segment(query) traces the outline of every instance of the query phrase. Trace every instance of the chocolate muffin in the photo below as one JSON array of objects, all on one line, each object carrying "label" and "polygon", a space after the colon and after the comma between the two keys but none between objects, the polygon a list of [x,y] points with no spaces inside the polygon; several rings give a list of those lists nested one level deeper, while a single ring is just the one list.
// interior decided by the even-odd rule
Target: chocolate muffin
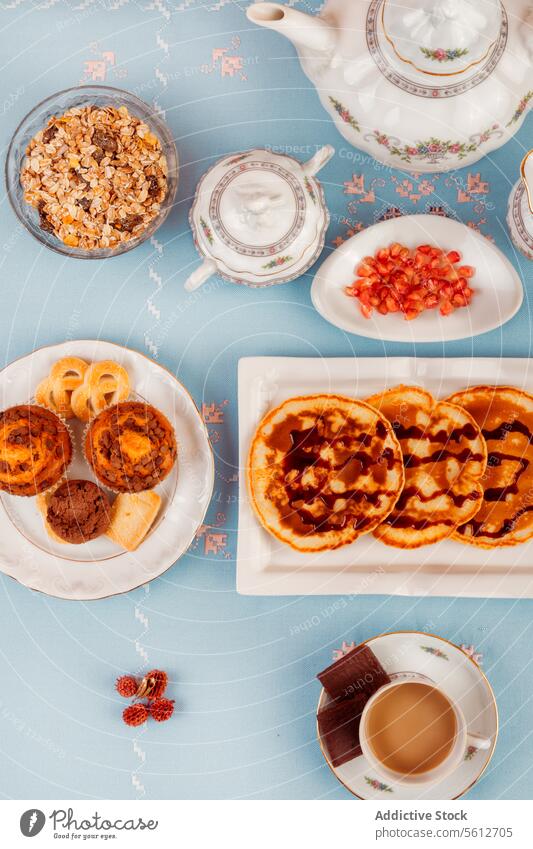
[{"label": "chocolate muffin", "polygon": [[23,496],[33,496],[48,489],[60,480],[72,458],[72,445],[69,431],[63,422],[50,410],[34,405],[17,405],[0,413],[0,489],[14,495]]},{"label": "chocolate muffin", "polygon": [[82,544],[105,533],[110,523],[110,503],[105,492],[93,482],[86,480],[67,480],[54,491],[50,498],[46,517],[49,525],[56,535],[66,542],[74,544]]},{"label": "chocolate muffin", "polygon": [[170,473],[177,456],[177,447],[173,428],[165,416],[157,409],[142,402],[121,402],[106,409],[93,419],[88,429],[85,440],[85,451],[87,459],[99,481],[116,492],[138,492],[154,488]]}]

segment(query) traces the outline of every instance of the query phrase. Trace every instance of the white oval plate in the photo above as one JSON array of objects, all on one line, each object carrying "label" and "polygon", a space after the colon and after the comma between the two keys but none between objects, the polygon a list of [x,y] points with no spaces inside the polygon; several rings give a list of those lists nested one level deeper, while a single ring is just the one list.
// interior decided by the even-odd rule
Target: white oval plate
[{"label": "white oval plate", "polygon": [[[169,476],[156,489],[162,500],[158,517],[146,538],[134,552],[126,552],[104,535],[83,545],[62,544],[52,540],[46,532],[35,499],[0,494],[0,570],[32,589],[66,599],[86,600],[106,597],[129,591],[161,575],[187,550],[204,518],[211,498],[214,481],[214,459],[205,424],[189,393],[171,373],[142,354],[115,344],[102,341],[72,341],[43,348],[12,363],[0,373],[0,409],[30,401],[34,396],[36,385],[48,374],[53,363],[62,357],[76,356],[89,361],[112,359],[120,363],[129,373],[133,395],[147,401],[162,411],[173,425],[178,445],[178,460]],[[95,480],[80,448],[85,425],[72,419],[69,423],[73,437],[74,457],[67,476]]]},{"label": "white oval plate", "polygon": [[[380,222],[356,234],[334,251],[317,270],[311,289],[311,298],[316,309],[327,321],[348,332],[371,338],[412,343],[447,341],[476,336],[500,326],[513,317],[520,307],[523,299],[523,287],[519,276],[510,262],[499,249],[486,238],[464,224],[439,215],[411,215]],[[442,317],[438,310],[426,311],[413,321],[406,321],[399,312],[383,316],[374,310],[370,319],[364,318],[360,311],[358,299],[346,296],[344,289],[354,281],[356,268],[364,256],[370,255],[396,241],[410,248],[426,243],[440,247],[445,251],[456,250],[461,253],[461,264],[472,265],[477,270],[471,282],[475,292],[470,307],[456,309],[450,316]]]},{"label": "white oval plate", "polygon": [[[421,673],[429,677],[458,703],[465,717],[469,730],[492,740],[492,746],[486,750],[468,748],[462,762],[452,774],[428,787],[402,785],[384,781],[377,776],[364,757],[360,756],[338,767],[333,767],[319,736],[322,753],[335,776],[350,792],[362,799],[378,799],[387,801],[416,800],[446,800],[460,797],[477,782],[492,758],[498,735],[498,711],[493,691],[486,677],[478,665],[458,646],[440,637],[416,631],[385,633],[365,641],[388,673],[407,672]],[[317,711],[331,702],[329,696],[322,689]]]}]

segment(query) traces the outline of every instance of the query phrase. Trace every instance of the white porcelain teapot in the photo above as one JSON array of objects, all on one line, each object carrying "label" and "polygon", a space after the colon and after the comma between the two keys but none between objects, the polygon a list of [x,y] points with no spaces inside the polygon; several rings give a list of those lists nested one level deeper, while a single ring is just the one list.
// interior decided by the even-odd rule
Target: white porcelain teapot
[{"label": "white porcelain teapot", "polygon": [[220,160],[204,174],[199,183],[189,217],[196,247],[205,260],[185,281],[185,288],[190,292],[203,284],[215,272],[232,282],[258,287],[287,282],[300,276],[316,261],[322,250],[329,217],[322,188],[315,175],[334,154],[334,147],[327,145],[318,150],[305,164],[290,156],[259,148],[227,156]]},{"label": "white porcelain teapot", "polygon": [[277,3],[257,2],[246,9],[249,20],[285,35],[296,45],[305,74],[316,84],[322,104],[330,112],[344,138],[386,164],[418,172],[444,171],[469,165],[504,144],[517,131],[533,101],[533,0],[343,0],[327,0],[323,12],[315,17]]}]

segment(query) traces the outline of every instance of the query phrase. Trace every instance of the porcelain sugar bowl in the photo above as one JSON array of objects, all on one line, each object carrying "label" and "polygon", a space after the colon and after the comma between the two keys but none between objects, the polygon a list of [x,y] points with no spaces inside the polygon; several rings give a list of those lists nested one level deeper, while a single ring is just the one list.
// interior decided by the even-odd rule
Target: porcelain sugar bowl
[{"label": "porcelain sugar bowl", "polygon": [[184,284],[189,292],[204,283],[212,274],[217,273],[232,282],[258,287],[287,282],[300,276],[316,261],[322,250],[329,217],[322,188],[315,175],[333,155],[334,149],[328,145],[317,151],[309,161],[303,164],[288,155],[275,153],[265,149],[255,149],[225,157],[216,163],[200,180],[190,215],[190,223],[197,249],[204,258],[203,264],[192,273]]},{"label": "porcelain sugar bowl", "polygon": [[507,221],[511,237],[516,247],[529,259],[533,261],[533,149],[526,154],[522,161],[520,178],[513,188],[509,198]]},{"label": "porcelain sugar bowl", "polygon": [[388,165],[418,172],[439,172],[470,165],[508,141],[519,128],[528,109],[533,105],[533,0],[337,0],[326,0],[320,15],[309,15],[279,3],[261,2],[248,6],[247,17],[255,23],[284,35],[294,43],[306,74],[316,86],[321,100],[346,140]]}]

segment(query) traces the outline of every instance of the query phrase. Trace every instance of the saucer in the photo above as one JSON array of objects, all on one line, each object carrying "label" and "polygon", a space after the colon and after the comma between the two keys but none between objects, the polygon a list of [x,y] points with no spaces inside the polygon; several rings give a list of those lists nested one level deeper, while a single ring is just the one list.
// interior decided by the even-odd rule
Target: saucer
[{"label": "saucer", "polygon": [[[399,801],[406,800],[440,800],[455,799],[463,795],[477,782],[492,758],[498,735],[498,713],[494,693],[484,673],[476,663],[456,645],[442,638],[421,632],[407,631],[382,634],[365,641],[388,673],[415,672],[428,676],[458,704],[464,714],[470,732],[492,738],[492,746],[486,750],[469,747],[460,766],[452,774],[429,786],[410,786],[382,780],[369,765],[363,755],[338,767],[333,767],[320,737],[319,744],[328,765],[338,780],[354,795],[362,799]],[[318,702],[317,712],[332,701],[323,689]]]},{"label": "saucer", "polygon": [[[84,340],[63,343],[42,348],[13,362],[0,372],[0,409],[32,401],[36,386],[48,374],[53,363],[62,357],[77,356],[88,362],[114,360],[126,369],[130,377],[133,397],[154,405],[164,413],[174,428],[178,445],[178,460],[168,477],[154,490],[161,496],[161,508],[152,528],[136,550],[127,552],[105,535],[81,545],[57,542],[47,534],[34,497],[24,498],[0,492],[0,570],[30,588],[50,595],[67,599],[86,600],[107,597],[132,590],[159,576],[186,552],[203,521],[211,498],[214,479],[214,460],[205,424],[188,391],[170,372],[144,355],[130,349],[104,341]],[[96,480],[83,455],[82,446],[85,424],[69,419],[69,428],[73,441],[74,455],[67,477]]]},{"label": "saucer", "polygon": [[[311,296],[315,308],[327,321],[348,332],[371,338],[412,343],[448,341],[476,336],[499,327],[511,319],[522,305],[523,287],[519,276],[510,262],[498,248],[486,238],[464,224],[440,215],[407,215],[400,218],[383,221],[369,227],[347,240],[328,257],[319,268],[312,283]],[[347,296],[344,289],[355,280],[355,269],[366,255],[373,256],[379,248],[387,247],[396,241],[410,248],[426,243],[439,247],[446,251],[457,250],[461,255],[461,264],[474,266],[476,272],[471,283],[474,293],[470,307],[457,309],[450,315],[443,317],[438,310],[427,310],[412,321],[406,321],[400,313],[381,315],[376,310],[368,320],[361,314],[357,299]]]}]

